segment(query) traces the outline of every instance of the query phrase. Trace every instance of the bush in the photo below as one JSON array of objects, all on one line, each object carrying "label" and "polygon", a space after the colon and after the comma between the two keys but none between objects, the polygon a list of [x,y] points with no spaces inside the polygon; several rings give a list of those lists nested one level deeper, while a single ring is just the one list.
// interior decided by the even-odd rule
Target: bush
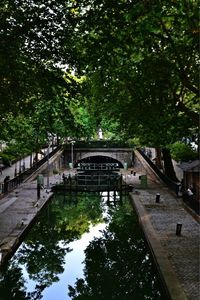
[{"label": "bush", "polygon": [[198,159],[198,155],[197,151],[192,150],[192,149],[189,145],[182,142],[177,142],[173,144],[169,147],[170,149],[171,155],[174,160],[179,161],[186,161]]}]

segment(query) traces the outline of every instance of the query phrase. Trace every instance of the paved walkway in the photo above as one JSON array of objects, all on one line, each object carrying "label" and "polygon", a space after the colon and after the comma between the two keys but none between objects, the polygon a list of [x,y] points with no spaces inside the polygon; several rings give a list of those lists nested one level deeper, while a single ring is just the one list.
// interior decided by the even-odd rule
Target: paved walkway
[{"label": "paved walkway", "polygon": [[[61,182],[62,179],[60,174],[56,174],[49,177],[49,182],[50,186],[47,188],[47,178],[44,178],[44,188],[40,192],[40,197],[38,200],[37,191],[37,181],[35,180],[31,182],[24,183],[14,190],[0,199],[0,267],[4,262],[16,248],[22,240],[24,234],[37,216],[37,215],[40,210],[52,196],[51,187],[53,185]],[[67,176],[69,173],[73,176],[74,170],[68,170],[64,172]]]},{"label": "paved walkway", "polygon": [[[150,246],[158,263],[158,267],[164,278],[172,300],[200,300],[199,285],[199,224],[187,210],[183,206],[181,199],[177,199],[174,194],[169,191],[168,188],[152,178],[148,178],[148,188],[141,188],[139,176],[138,172],[135,176],[130,174],[130,170],[123,170],[125,181],[134,187],[132,192],[130,193],[144,231]],[[42,206],[44,206],[52,194],[50,189],[44,188],[41,192],[40,199],[37,198],[36,180],[22,185],[18,188],[0,200],[0,262],[2,262],[11,255],[12,250],[17,248],[24,234],[37,215]],[[51,185],[61,180],[61,175],[55,175],[50,177],[49,181]],[[176,225],[178,222],[182,223],[182,232],[180,236],[176,236]],[[156,193],[160,193],[160,203],[155,202]],[[73,172],[68,170],[66,173]]]},{"label": "paved walkway", "polygon": [[[6,176],[10,176],[10,179],[13,179],[15,176],[15,172],[19,173],[20,165],[20,161],[16,161],[18,162],[12,164],[11,166],[4,169],[0,175],[0,183],[3,183],[3,181]],[[30,156],[31,155],[27,156],[23,159],[21,161],[21,166],[25,165],[24,166],[25,170],[30,168]],[[38,153],[38,160],[40,160],[45,156],[40,153]],[[44,153],[47,152],[47,149],[42,149],[42,150]],[[53,150],[51,146],[49,149],[50,153]],[[34,157],[35,153],[33,153],[32,157]]]},{"label": "paved walkway", "polygon": [[[153,251],[154,256],[158,262],[161,273],[164,276],[167,287],[171,295],[172,299],[181,300],[187,299],[192,300],[200,300],[200,286],[199,275],[200,265],[199,258],[200,234],[199,217],[196,215],[196,219],[186,210],[181,198],[177,198],[166,186],[161,183],[158,184],[154,179],[148,178],[148,187],[142,190],[138,173],[136,176],[130,175],[124,175],[126,182],[134,187],[132,192],[130,193],[134,205],[138,213],[141,224],[148,241]],[[177,236],[176,233],[177,223],[182,224],[181,236]],[[156,194],[160,193],[160,202],[156,204]]]}]

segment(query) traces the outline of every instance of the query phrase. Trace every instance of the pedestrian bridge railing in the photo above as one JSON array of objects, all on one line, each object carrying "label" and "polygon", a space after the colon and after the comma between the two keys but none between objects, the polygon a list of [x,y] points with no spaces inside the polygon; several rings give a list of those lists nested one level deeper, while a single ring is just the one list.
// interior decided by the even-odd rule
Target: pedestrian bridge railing
[{"label": "pedestrian bridge railing", "polygon": [[93,171],[101,171],[101,170],[105,171],[110,170],[114,171],[115,170],[119,170],[119,164],[117,163],[79,163],[77,169],[77,171],[83,171],[81,170],[86,171],[84,170]]}]

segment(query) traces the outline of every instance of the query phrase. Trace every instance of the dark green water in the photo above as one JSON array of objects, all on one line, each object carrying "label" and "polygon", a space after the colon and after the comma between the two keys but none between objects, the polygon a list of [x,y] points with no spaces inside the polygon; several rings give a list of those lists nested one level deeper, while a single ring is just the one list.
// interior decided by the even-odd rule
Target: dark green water
[{"label": "dark green water", "polygon": [[110,206],[106,205],[106,199],[103,195],[82,193],[71,197],[57,194],[53,197],[51,202],[42,213],[22,244],[0,276],[0,300],[35,300],[39,299],[50,300],[82,299],[87,300],[109,300],[113,299],[122,300],[162,300],[167,299],[161,285],[138,224],[137,218],[130,205],[128,199],[123,199],[123,205]]}]

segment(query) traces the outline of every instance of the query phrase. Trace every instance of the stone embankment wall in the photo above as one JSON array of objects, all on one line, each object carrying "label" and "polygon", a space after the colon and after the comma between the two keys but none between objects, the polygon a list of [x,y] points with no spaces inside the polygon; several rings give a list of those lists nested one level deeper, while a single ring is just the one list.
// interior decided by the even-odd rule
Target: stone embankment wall
[{"label": "stone embankment wall", "polygon": [[146,161],[142,156],[136,149],[135,152],[134,165],[134,169],[139,172],[145,172],[147,173],[143,175],[145,175],[150,176],[153,181],[158,182],[160,180],[156,173],[152,170]]}]

